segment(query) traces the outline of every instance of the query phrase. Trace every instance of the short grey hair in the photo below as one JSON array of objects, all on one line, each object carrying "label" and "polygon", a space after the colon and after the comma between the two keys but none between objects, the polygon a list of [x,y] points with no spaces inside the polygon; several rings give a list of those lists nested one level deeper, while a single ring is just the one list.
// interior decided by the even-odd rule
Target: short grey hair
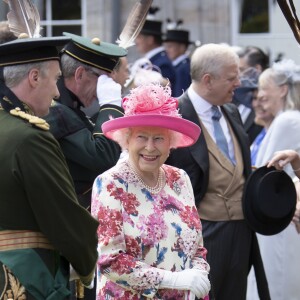
[{"label": "short grey hair", "polygon": [[18,85],[28,74],[32,69],[37,69],[41,72],[42,76],[47,76],[49,68],[49,61],[45,61],[41,62],[24,64],[9,66],[4,67],[3,74],[4,79],[5,83],[8,88],[12,88]]},{"label": "short grey hair", "polygon": [[97,68],[95,68],[87,64],[83,63],[76,59],[65,53],[64,52],[61,56],[61,66],[62,74],[64,78],[69,78],[73,77],[77,68],[81,66],[82,67],[87,71],[92,70],[90,71],[95,71],[98,75],[107,74],[107,72]]},{"label": "short grey hair", "polygon": [[235,51],[229,45],[223,44],[215,44],[211,43],[209,44],[205,44],[197,48],[194,52],[191,58],[191,79],[195,81],[200,81],[202,77],[206,74],[210,74],[214,76],[218,75],[223,67],[229,64],[234,63],[239,64],[239,58]]}]

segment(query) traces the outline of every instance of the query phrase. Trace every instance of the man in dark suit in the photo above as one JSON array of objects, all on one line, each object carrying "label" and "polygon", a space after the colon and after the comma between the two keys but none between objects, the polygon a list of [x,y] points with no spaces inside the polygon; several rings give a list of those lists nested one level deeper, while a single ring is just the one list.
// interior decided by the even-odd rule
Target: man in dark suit
[{"label": "man in dark suit", "polygon": [[158,9],[157,7],[151,7],[149,11],[149,19],[146,20],[140,33],[137,37],[135,41],[138,52],[146,58],[150,60],[154,67],[153,69],[160,72],[162,76],[168,79],[170,82],[173,97],[174,95],[173,87],[174,89],[176,82],[176,78],[175,71],[173,67],[172,63],[168,57],[162,45],[162,22],[154,19],[154,15]]},{"label": "man in dark suit", "polygon": [[190,59],[187,53],[188,47],[191,43],[189,39],[189,31],[182,29],[180,26],[182,23],[181,19],[174,24],[168,20],[168,29],[165,35],[164,40],[164,47],[169,58],[172,62],[173,66],[175,70],[176,78],[176,82],[172,89],[175,97],[179,97],[189,86],[191,82],[190,71]]},{"label": "man in dark suit", "polygon": [[249,142],[238,111],[235,105],[231,103],[234,91],[239,85],[238,55],[228,46],[216,44],[207,44],[196,49],[191,59],[191,72],[192,84],[188,89],[179,99],[179,112],[185,118],[199,125],[202,130],[200,137],[193,146],[175,150],[171,153],[167,163],[186,170],[191,179],[194,191],[196,203],[203,227],[204,242],[208,251],[207,259],[211,267],[210,276],[212,287],[210,299],[223,300],[246,300],[247,277],[253,253],[252,249],[255,235],[244,219],[242,208],[242,196],[245,182],[251,171]]},{"label": "man in dark suit", "polygon": [[243,121],[244,127],[249,137],[250,144],[252,144],[255,139],[260,132],[263,128],[259,125],[254,122],[255,117],[255,113],[252,106],[252,101],[255,97],[254,93],[256,92],[258,78],[261,72],[267,68],[269,64],[269,58],[260,48],[253,46],[247,46],[238,52],[239,58],[239,67],[241,74],[241,85],[236,91],[233,100],[233,102],[237,105]]}]

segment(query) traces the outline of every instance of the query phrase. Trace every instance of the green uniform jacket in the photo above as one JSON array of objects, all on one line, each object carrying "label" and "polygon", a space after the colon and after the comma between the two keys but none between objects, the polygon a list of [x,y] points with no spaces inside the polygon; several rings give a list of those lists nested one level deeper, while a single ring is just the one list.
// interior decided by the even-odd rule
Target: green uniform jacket
[{"label": "green uniform jacket", "polygon": [[91,196],[91,189],[94,181],[97,176],[115,165],[120,157],[121,149],[118,144],[104,136],[101,129],[101,125],[111,117],[115,118],[123,116],[123,108],[113,105],[105,105],[101,107],[99,112],[96,117],[93,123],[80,109],[81,104],[78,98],[69,90],[63,85],[63,79],[61,79],[58,85],[60,93],[60,99],[50,107],[50,112],[45,119],[49,123],[51,132],[58,141],[61,147],[67,162],[72,177],[74,181],[76,193],[81,204],[85,207],[90,206]]},{"label": "green uniform jacket", "polygon": [[43,233],[53,245],[58,252],[69,261],[77,272],[84,277],[93,273],[97,258],[97,241],[96,232],[98,224],[87,211],[78,204],[72,180],[70,175],[62,152],[59,145],[50,132],[35,127],[27,121],[12,115],[1,109],[0,114],[0,187],[1,192],[0,201],[0,229],[31,230]]}]

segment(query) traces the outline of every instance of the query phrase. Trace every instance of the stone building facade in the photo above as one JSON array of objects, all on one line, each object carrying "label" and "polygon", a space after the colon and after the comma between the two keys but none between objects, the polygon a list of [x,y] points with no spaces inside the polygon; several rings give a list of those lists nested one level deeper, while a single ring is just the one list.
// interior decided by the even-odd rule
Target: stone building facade
[{"label": "stone building facade", "polygon": [[[280,55],[284,57],[291,58],[300,64],[300,58],[299,47],[292,34],[275,0],[248,0],[249,2],[258,5],[263,2],[268,5],[268,32],[260,33],[241,34],[239,31],[241,16],[241,4],[246,2],[247,0],[157,0],[153,0],[153,6],[157,6],[161,8],[157,14],[157,18],[165,22],[168,18],[172,20],[182,19],[184,21],[183,28],[190,30],[190,38],[194,41],[200,41],[202,44],[211,42],[216,43],[225,43],[236,46],[254,45],[260,47],[270,55],[271,61]],[[84,36],[93,37],[97,36],[106,41],[115,42],[125,23],[130,11],[136,0],[32,0],[39,8],[43,16],[42,25],[44,29],[45,35],[58,35],[61,31],[66,31],[78,33]],[[50,17],[55,14],[55,10],[59,11],[64,7],[67,16],[70,9],[73,8],[77,5],[80,11],[80,17],[77,19],[69,19],[68,16],[62,20],[54,20]],[[6,19],[7,7],[4,1],[0,1],[0,20]],[[134,60],[139,57],[133,46],[129,51],[129,62]],[[297,11],[300,11],[300,1],[294,0]]]}]

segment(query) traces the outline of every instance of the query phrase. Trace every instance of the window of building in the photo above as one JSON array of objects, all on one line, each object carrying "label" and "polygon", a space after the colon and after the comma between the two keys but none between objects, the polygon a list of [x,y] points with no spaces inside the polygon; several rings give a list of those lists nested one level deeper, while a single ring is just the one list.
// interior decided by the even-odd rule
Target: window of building
[{"label": "window of building", "polygon": [[265,33],[269,32],[269,5],[268,0],[241,0],[241,9],[239,29],[239,33]]},{"label": "window of building", "polygon": [[84,0],[35,0],[36,5],[37,5],[40,13],[41,19],[41,25],[43,28],[42,36],[60,36],[64,32],[70,32],[78,35],[82,35],[83,29],[83,16],[82,9]]},{"label": "window of building", "polygon": [[[86,0],[32,0],[39,10],[42,30],[41,33],[42,36],[60,36],[64,32],[70,32],[78,35],[82,35],[84,31],[85,22],[83,10],[86,4]],[[2,1],[0,17],[3,21],[7,19],[6,15],[9,9],[7,4]]]}]

